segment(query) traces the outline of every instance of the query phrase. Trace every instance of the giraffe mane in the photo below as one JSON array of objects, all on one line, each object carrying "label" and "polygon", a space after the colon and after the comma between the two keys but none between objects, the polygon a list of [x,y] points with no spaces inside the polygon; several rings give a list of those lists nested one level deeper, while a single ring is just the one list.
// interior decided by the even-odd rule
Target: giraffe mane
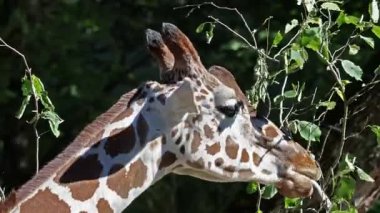
[{"label": "giraffe mane", "polygon": [[16,191],[12,191],[8,197],[2,202],[0,202],[0,212],[5,212],[14,206],[18,202],[23,200],[35,190],[49,178],[61,168],[69,163],[69,159],[76,155],[80,149],[93,145],[100,141],[95,139],[101,134],[104,129],[106,125],[115,120],[122,112],[126,110],[129,103],[136,96],[137,88],[131,91],[122,95],[118,101],[110,108],[104,113],[99,116],[92,122],[85,127],[69,146],[64,149],[55,159],[51,161],[45,166],[30,180],[24,184],[21,188]]}]

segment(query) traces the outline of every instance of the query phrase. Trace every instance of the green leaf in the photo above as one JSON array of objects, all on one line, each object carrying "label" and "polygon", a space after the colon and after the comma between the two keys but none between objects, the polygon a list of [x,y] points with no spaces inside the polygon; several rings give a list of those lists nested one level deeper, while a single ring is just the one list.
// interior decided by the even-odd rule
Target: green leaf
[{"label": "green leaf", "polygon": [[31,77],[32,82],[32,86],[34,87],[36,94],[39,98],[43,95],[42,94],[45,90],[44,86],[42,82],[37,76],[33,75]]},{"label": "green leaf", "polygon": [[256,213],[263,213],[262,210],[258,209]]},{"label": "green leaf", "polygon": [[332,101],[324,101],[326,102],[321,102],[317,105],[319,106],[323,106],[326,107],[327,110],[331,110],[335,108],[336,104],[336,102]]},{"label": "green leaf", "polygon": [[360,20],[358,17],[354,16],[347,15],[343,12],[341,12],[338,17],[336,21],[339,27],[344,24],[352,24],[356,26],[357,26]]},{"label": "green leaf", "polygon": [[318,52],[321,46],[322,41],[320,33],[320,28],[316,27],[312,27],[312,28],[305,29],[301,35],[300,42],[301,46],[304,46],[317,52]]},{"label": "green leaf", "polygon": [[361,81],[362,76],[363,72],[360,66],[355,65],[354,63],[348,60],[342,60],[341,63],[344,70],[348,75],[354,78],[359,81]]},{"label": "green leaf", "polygon": [[29,79],[28,80],[26,76],[22,78],[22,84],[21,88],[23,95],[23,96],[27,96],[32,94],[33,93],[32,89],[32,85]]},{"label": "green leaf", "polygon": [[374,71],[375,76],[376,75],[380,75],[380,64]]},{"label": "green leaf", "polygon": [[289,123],[288,128],[290,129],[293,134],[296,134],[298,130],[298,126],[296,121],[292,121],[290,122]]},{"label": "green leaf", "polygon": [[294,62],[295,62],[295,66],[294,63],[291,63],[291,66],[289,66],[289,73],[291,73],[299,68],[299,69],[303,69],[303,67],[305,63],[308,59],[308,55],[306,50],[305,49],[300,47],[297,45],[292,45],[291,49],[290,50],[290,62]]},{"label": "green leaf", "polygon": [[301,201],[303,201],[299,198],[291,198],[285,197],[284,202],[284,207],[287,209],[292,208],[296,208],[301,206]]},{"label": "green leaf", "polygon": [[268,186],[264,186],[262,192],[262,198],[266,199],[270,199],[274,197],[277,192],[277,190],[274,185],[266,185]]},{"label": "green leaf", "polygon": [[376,125],[369,125],[370,128],[373,133],[375,134],[378,145],[380,145],[380,126]]},{"label": "green leaf", "polygon": [[377,0],[372,0],[372,1],[369,5],[369,13],[373,22],[376,23],[378,22],[379,18],[379,10]]},{"label": "green leaf", "polygon": [[344,98],[344,94],[343,93],[339,88],[335,87],[334,88],[334,89],[339,97],[340,97],[342,101],[346,100]]},{"label": "green leaf", "polygon": [[55,137],[59,137],[60,133],[59,129],[59,125],[64,121],[53,111],[47,110],[49,111],[44,111],[41,113],[41,117],[46,120],[48,120],[50,128]]},{"label": "green leaf", "polygon": [[360,38],[367,43],[370,47],[374,49],[375,46],[374,39],[370,37],[361,36],[360,34]]},{"label": "green leaf", "polygon": [[337,4],[330,2],[326,2],[322,4],[321,7],[323,9],[331,10],[336,11],[341,11],[341,10]]},{"label": "green leaf", "polygon": [[291,22],[286,24],[285,29],[285,34],[286,34],[296,27],[299,23],[297,19],[293,19],[292,21],[291,19]]},{"label": "green leaf", "polygon": [[373,24],[371,32],[372,31],[380,40],[380,26],[374,25]]},{"label": "green leaf", "polygon": [[48,96],[48,94],[45,90],[44,93],[43,91],[41,95],[41,99],[40,99],[42,104],[45,108],[46,109],[51,110],[49,111],[54,111],[55,108],[53,104]]},{"label": "green leaf", "polygon": [[276,34],[272,44],[272,46],[277,47],[280,42],[282,41],[283,37],[280,32],[279,30]]},{"label": "green leaf", "polygon": [[356,166],[356,171],[360,179],[365,181],[368,182],[374,182],[374,179],[360,168]]},{"label": "green leaf", "polygon": [[351,172],[355,170],[355,165],[356,157],[351,156],[348,154],[346,154],[345,157],[344,162],[345,162],[347,167],[350,173]]},{"label": "green leaf", "polygon": [[258,188],[258,183],[256,182],[250,182],[247,186],[246,190],[247,194],[255,194],[253,193],[257,192]]},{"label": "green leaf", "polygon": [[206,35],[207,43],[210,44],[212,39],[214,35],[214,32],[215,24],[209,24],[209,30],[206,31]]},{"label": "green leaf", "polygon": [[320,128],[316,125],[310,122],[306,121],[298,121],[298,127],[301,137],[308,141],[318,141],[320,140],[321,132]]},{"label": "green leaf", "polygon": [[200,33],[203,32],[205,26],[207,22],[204,22],[200,24],[196,29],[196,33]]},{"label": "green leaf", "polygon": [[349,54],[351,55],[355,55],[359,52],[360,48],[360,46],[353,44],[351,45],[349,45]]},{"label": "green leaf", "polygon": [[295,98],[297,95],[297,91],[293,90],[289,90],[289,91],[284,92],[284,97],[287,98]]},{"label": "green leaf", "polygon": [[22,103],[20,107],[20,108],[16,114],[16,118],[19,119],[22,117],[28,104],[29,104],[31,97],[31,95],[26,95],[28,96],[24,96]]},{"label": "green leaf", "polygon": [[334,196],[337,199],[342,199],[351,200],[355,190],[356,183],[354,179],[350,177],[341,177],[339,181],[337,187],[335,191]]}]

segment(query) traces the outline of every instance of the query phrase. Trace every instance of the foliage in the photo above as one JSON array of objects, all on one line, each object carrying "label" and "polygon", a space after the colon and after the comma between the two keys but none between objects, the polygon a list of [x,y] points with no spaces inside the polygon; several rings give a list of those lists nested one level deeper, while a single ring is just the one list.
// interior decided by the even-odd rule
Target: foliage
[{"label": "foliage", "polygon": [[[334,205],[332,212],[357,212],[352,202],[356,181],[349,174],[356,173],[361,180],[373,182],[372,178],[359,167],[355,165],[355,158],[346,157],[343,166],[339,166],[336,174],[333,173],[341,160],[345,143],[347,139],[347,124],[350,114],[350,106],[363,94],[359,92],[351,97],[346,94],[347,87],[354,81],[363,81],[363,70],[359,65],[352,61],[351,56],[359,53],[361,49],[358,41],[363,40],[372,50],[375,46],[374,37],[380,38],[378,31],[378,2],[374,0],[369,5],[368,15],[352,15],[345,11],[345,3],[338,1],[297,1],[298,4],[304,6],[305,10],[301,19],[293,19],[285,25],[284,31],[277,31],[271,43],[269,43],[269,35],[267,35],[267,48],[263,49],[258,46],[256,38],[261,33],[251,29],[242,14],[234,8],[225,8],[211,3],[215,8],[234,11],[240,17],[250,36],[246,38],[217,18],[209,16],[215,23],[220,25],[239,37],[247,46],[258,55],[254,72],[256,82],[248,94],[254,106],[258,106],[260,101],[271,102],[267,88],[282,81],[281,92],[273,100],[274,107],[279,109],[279,120],[281,125],[290,128],[294,134],[298,133],[304,140],[308,141],[308,149],[312,142],[319,141],[322,133],[319,125],[323,122],[328,111],[336,108],[336,102],[330,99],[336,94],[342,101],[341,134],[337,156],[329,169],[330,173],[326,173],[327,181],[326,185],[332,188]],[[305,97],[304,87],[308,87],[306,82],[292,84],[292,90],[286,90],[289,79],[293,74],[301,71],[305,72],[304,67],[309,60],[311,54],[315,54],[325,67],[325,71],[330,73],[333,77],[329,92],[325,95],[326,99],[315,100],[317,89],[310,97]],[[295,207],[299,208],[301,203],[286,199],[284,208]],[[312,112],[313,116],[311,121],[300,120],[299,115]],[[341,39],[343,31],[345,34],[348,28],[349,35],[342,44],[336,41],[337,36]],[[257,184],[250,184],[247,189],[249,193],[257,192]],[[258,190],[261,198],[270,198],[277,192],[270,193],[267,197],[263,196],[262,190]],[[304,109],[303,103],[309,100],[312,107]],[[371,126],[371,130],[377,135],[378,131],[377,126]],[[269,30],[271,18],[267,18],[267,30]],[[376,77],[367,84],[376,83]],[[203,6],[209,3],[204,3],[196,6]],[[370,87],[363,83],[363,88]],[[277,62],[277,66],[270,65]],[[367,33],[372,32],[372,36]],[[270,191],[270,187],[266,188]]]},{"label": "foliage", "polygon": [[[63,0],[55,1],[19,1],[5,0],[0,2],[0,37],[25,54],[31,64],[36,81],[35,87],[43,88],[38,96],[40,109],[47,111],[40,116],[48,122],[40,122],[38,128],[45,135],[41,139],[40,159],[43,164],[51,159],[71,141],[86,124],[108,108],[120,95],[148,79],[157,79],[156,67],[149,63],[150,57],[144,49],[143,29],[160,25],[162,21],[174,22],[190,36],[207,66],[217,63],[231,70],[242,87],[248,90],[247,94],[262,115],[266,114],[277,123],[293,132],[294,139],[300,141],[322,160],[330,144],[339,144],[337,151],[324,167],[325,185],[334,202],[334,212],[354,212],[352,200],[348,199],[354,193],[352,187],[359,178],[370,180],[362,171],[371,169],[363,163],[364,158],[358,155],[354,163],[349,155],[346,163],[346,153],[342,151],[347,139],[356,133],[343,128],[353,112],[353,107],[358,99],[374,85],[371,81],[373,67],[378,67],[378,43],[380,35],[377,1],[303,1],[275,2],[267,0],[256,1],[254,8],[251,1],[221,2],[222,8],[208,4],[192,10],[192,14],[186,14],[184,10],[173,10],[173,7],[194,3],[186,0],[179,3],[171,1],[144,0],[90,1]],[[7,127],[7,131],[0,131],[0,185],[5,186],[6,192],[19,186],[33,174],[35,136],[31,128],[25,127],[25,120],[15,120],[14,115],[18,108],[25,119],[33,118],[33,97],[29,99],[18,91],[23,84],[26,91],[30,91],[31,83],[20,82],[21,72],[24,68],[17,57],[1,49],[0,107],[2,111],[0,126]],[[186,177],[171,176],[165,178],[132,204],[129,212],[153,212],[157,209],[167,212],[223,212],[260,210],[268,213],[275,202],[262,199],[258,209],[252,198],[245,195],[245,184],[213,184]],[[282,208],[299,209],[307,200],[293,200],[285,197]],[[61,143],[49,143],[57,140],[45,131],[57,131],[61,116],[66,121],[59,126]],[[377,136],[367,139],[368,143],[379,138],[377,124],[373,122],[369,129]],[[327,133],[336,129],[340,136],[339,140],[332,139]],[[262,194],[253,189],[249,192],[256,197]],[[253,184],[263,191],[268,187]]]}]

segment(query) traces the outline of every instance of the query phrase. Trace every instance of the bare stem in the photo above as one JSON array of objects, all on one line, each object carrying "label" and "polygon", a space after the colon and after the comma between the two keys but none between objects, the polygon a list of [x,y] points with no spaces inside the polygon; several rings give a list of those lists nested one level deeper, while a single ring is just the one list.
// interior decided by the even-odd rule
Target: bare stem
[{"label": "bare stem", "polygon": [[[39,98],[34,87],[32,85],[32,95],[34,99],[34,110],[31,111],[35,113],[33,120],[33,130],[35,135],[36,141],[36,173],[38,173],[39,167],[39,144],[40,136],[37,128],[38,122],[40,118],[40,115],[38,102]],[[25,74],[29,79],[32,83],[32,71],[28,64],[28,63],[25,56],[20,52],[16,49],[9,45],[1,38],[0,37],[0,41],[2,44],[1,46],[9,49],[18,55],[22,58],[25,66]]]}]

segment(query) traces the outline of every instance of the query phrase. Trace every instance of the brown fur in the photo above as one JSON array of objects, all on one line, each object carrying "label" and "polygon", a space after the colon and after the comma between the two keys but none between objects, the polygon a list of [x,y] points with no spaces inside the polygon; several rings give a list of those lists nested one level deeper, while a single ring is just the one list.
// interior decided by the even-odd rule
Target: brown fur
[{"label": "brown fur", "polygon": [[126,110],[129,102],[131,98],[136,92],[136,90],[133,90],[123,95],[107,112],[106,112],[101,115],[94,121],[85,127],[81,132],[67,148],[53,160],[46,165],[40,172],[25,184],[21,188],[15,192],[11,193],[8,197],[4,202],[0,203],[0,212],[6,212],[13,208],[17,203],[22,201],[42,184],[49,178],[54,175],[63,167],[71,161],[71,160],[82,148],[90,146],[99,141],[95,139],[99,132],[103,131],[106,125],[112,122],[122,113]]}]

